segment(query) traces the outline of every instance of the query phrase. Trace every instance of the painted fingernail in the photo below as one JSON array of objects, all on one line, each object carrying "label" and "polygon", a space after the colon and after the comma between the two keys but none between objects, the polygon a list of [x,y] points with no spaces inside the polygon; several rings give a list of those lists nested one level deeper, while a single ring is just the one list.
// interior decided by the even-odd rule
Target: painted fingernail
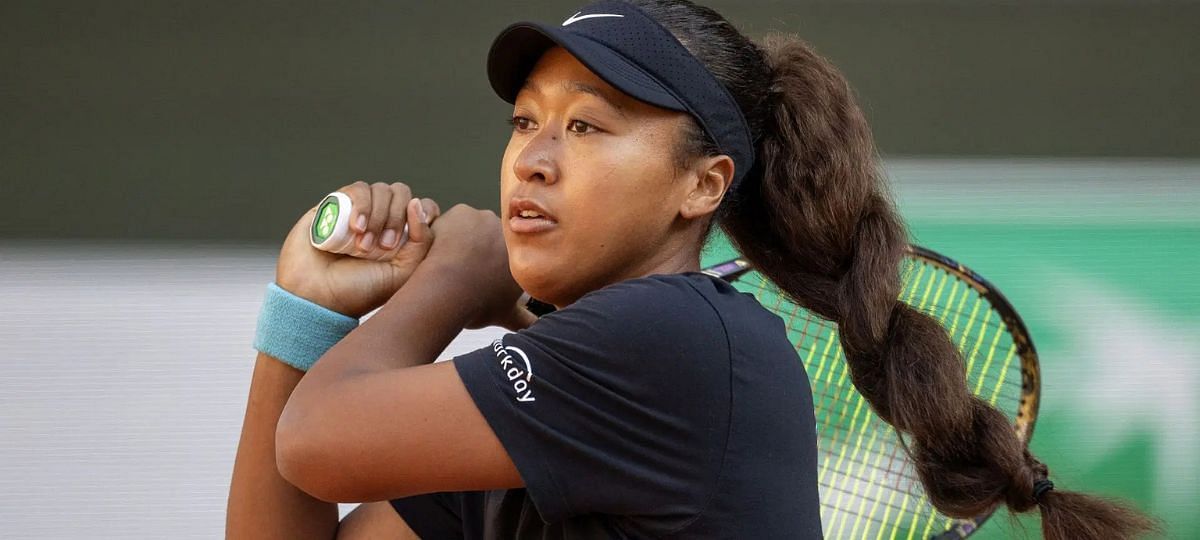
[{"label": "painted fingernail", "polygon": [[374,239],[374,235],[371,231],[364,234],[359,243],[359,247],[364,250],[368,250],[372,248]]},{"label": "painted fingernail", "polygon": [[356,225],[359,230],[364,230],[366,226],[367,220],[366,216],[360,213],[357,218]]},{"label": "painted fingernail", "polygon": [[394,230],[389,228],[384,230],[380,238],[380,242],[383,247],[388,248],[393,247],[396,239],[396,234]]}]

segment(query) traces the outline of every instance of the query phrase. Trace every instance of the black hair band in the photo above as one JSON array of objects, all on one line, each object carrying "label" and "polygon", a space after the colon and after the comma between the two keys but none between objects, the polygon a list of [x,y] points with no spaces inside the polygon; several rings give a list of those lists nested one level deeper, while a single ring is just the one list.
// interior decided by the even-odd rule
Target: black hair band
[{"label": "black hair band", "polygon": [[1035,501],[1039,503],[1042,496],[1047,492],[1053,490],[1054,486],[1053,482],[1048,479],[1043,479],[1036,482],[1033,489],[1033,497]]}]

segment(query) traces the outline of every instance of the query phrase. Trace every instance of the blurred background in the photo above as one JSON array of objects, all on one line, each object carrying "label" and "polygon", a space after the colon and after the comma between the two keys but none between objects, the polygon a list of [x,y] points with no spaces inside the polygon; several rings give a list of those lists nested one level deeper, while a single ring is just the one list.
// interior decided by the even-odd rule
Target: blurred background
[{"label": "blurred background", "polygon": [[[517,19],[560,21],[578,10],[575,2],[302,2],[5,0],[0,9],[0,191],[0,443],[0,526],[12,537],[91,538],[211,538],[223,535],[225,500],[254,358],[250,344],[257,311],[282,238],[298,216],[328,192],[353,181],[403,181],[443,203],[497,208],[497,177],[510,109],[490,92],[483,72],[487,47],[501,28]],[[1200,213],[1200,4],[1184,1],[1094,0],[932,0],[752,1],[708,2],[754,37],[771,30],[799,33],[840,66],[859,93],[916,242],[955,257],[994,281],[1023,313],[1042,357],[1045,389],[1033,446],[1062,486],[1124,497],[1166,519],[1169,538],[1200,538]],[[984,526],[982,538],[1023,536],[1002,516]],[[494,331],[464,335],[447,354],[485,344]],[[718,238],[705,261],[714,262],[729,250]],[[1036,521],[1022,523],[1036,537]]]}]

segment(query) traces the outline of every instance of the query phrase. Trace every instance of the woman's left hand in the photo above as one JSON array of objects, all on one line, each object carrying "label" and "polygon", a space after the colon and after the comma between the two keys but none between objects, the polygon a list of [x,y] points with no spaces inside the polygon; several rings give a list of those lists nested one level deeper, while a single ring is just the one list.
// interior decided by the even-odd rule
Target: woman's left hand
[{"label": "woman's left hand", "polygon": [[[397,182],[391,184],[357,182],[338,189],[352,198],[356,213],[364,216],[361,224],[352,223],[357,249],[351,256],[325,252],[311,246],[308,232],[315,215],[315,207],[300,217],[284,242],[276,269],[276,282],[283,289],[330,309],[357,318],[382,305],[402,286],[425,257],[433,241],[430,228],[440,214],[438,205],[430,199],[414,199],[407,185]],[[410,235],[407,242],[399,246],[395,236],[407,223]],[[390,245],[369,239],[382,237],[385,229],[392,229]],[[381,253],[389,256],[384,260],[375,260],[363,257]]]}]

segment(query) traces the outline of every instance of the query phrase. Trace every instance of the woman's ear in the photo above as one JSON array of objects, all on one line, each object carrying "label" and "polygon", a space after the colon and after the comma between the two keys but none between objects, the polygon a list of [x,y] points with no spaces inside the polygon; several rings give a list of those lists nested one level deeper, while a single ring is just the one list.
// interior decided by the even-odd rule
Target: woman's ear
[{"label": "woman's ear", "polygon": [[734,164],[732,158],[726,155],[703,157],[692,171],[694,181],[689,192],[683,201],[680,208],[680,215],[687,220],[705,216],[714,212],[720,204],[724,195],[732,181],[734,173]]}]

